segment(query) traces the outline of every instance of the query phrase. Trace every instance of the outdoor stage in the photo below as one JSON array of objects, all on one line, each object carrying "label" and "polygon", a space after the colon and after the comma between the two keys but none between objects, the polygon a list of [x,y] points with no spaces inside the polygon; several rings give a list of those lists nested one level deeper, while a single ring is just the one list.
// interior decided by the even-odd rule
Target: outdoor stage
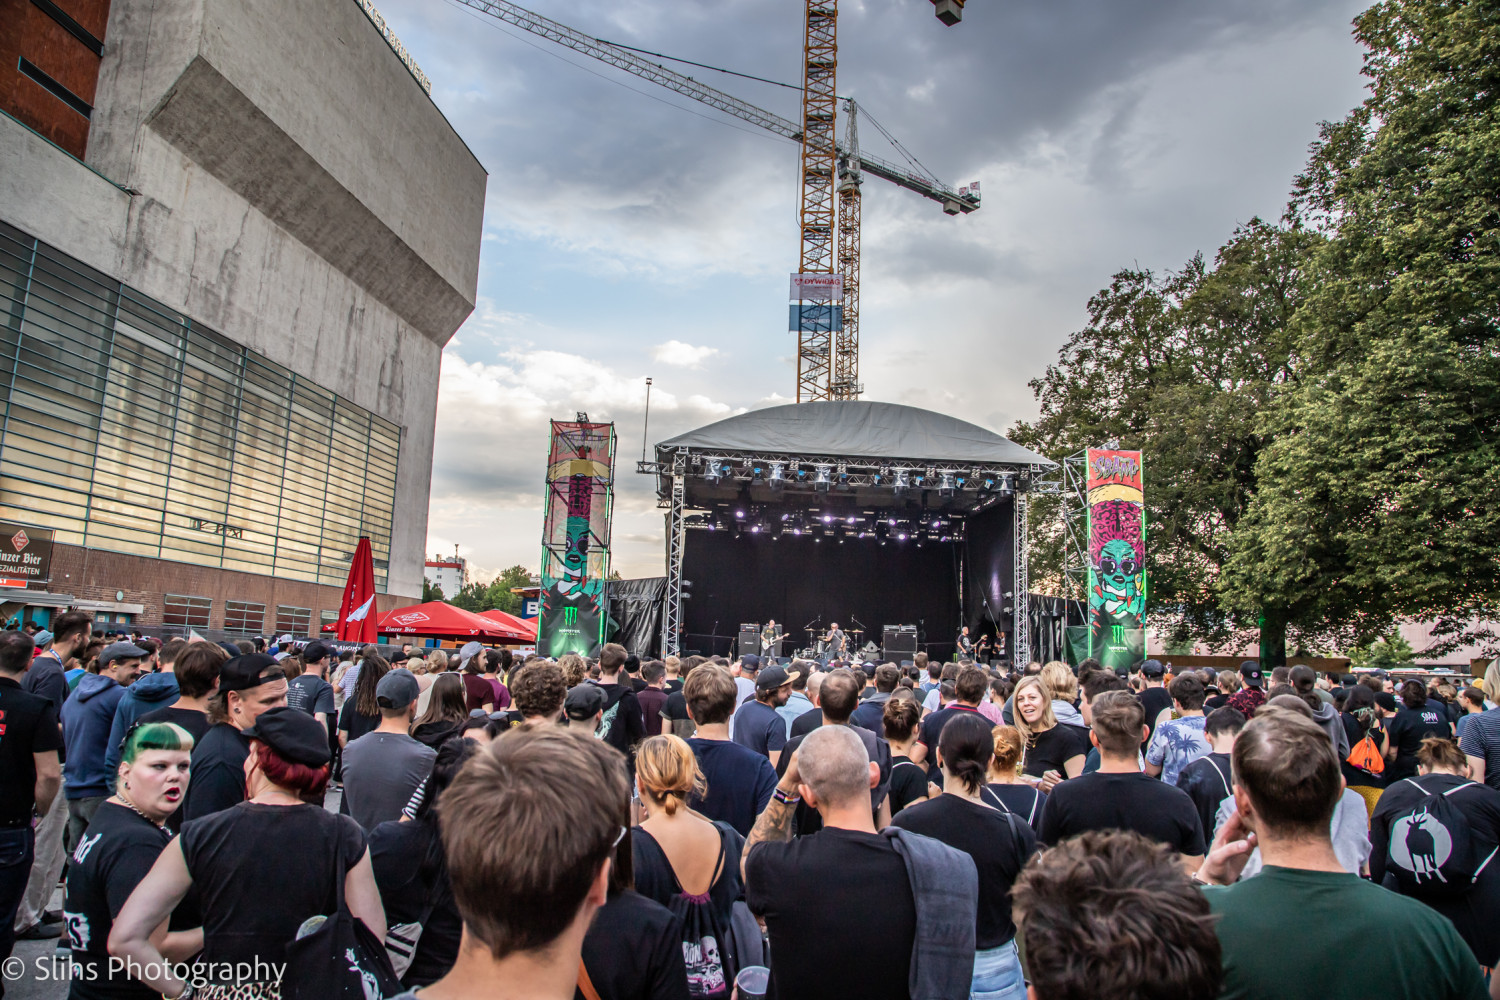
[{"label": "outdoor stage", "polygon": [[1027,493],[1053,463],[999,435],[944,414],[893,404],[858,401],[787,404],[729,418],[657,444],[654,462],[641,462],[640,472],[656,475],[659,504],[666,509],[666,583],[661,635],[663,653],[729,653],[740,624],[774,619],[786,629],[785,653],[809,644],[804,626],[862,628],[857,644],[881,643],[883,626],[917,625],[919,646],[935,657],[950,657],[959,627],[969,625],[972,636],[999,636],[1002,655],[1024,660],[1030,653],[1026,608],[1027,570],[1024,545]]}]

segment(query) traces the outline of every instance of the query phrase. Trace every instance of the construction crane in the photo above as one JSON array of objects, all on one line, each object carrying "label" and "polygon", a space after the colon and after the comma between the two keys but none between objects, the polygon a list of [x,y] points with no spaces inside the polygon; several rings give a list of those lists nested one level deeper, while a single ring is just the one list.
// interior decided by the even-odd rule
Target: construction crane
[{"label": "construction crane", "polygon": [[[832,308],[810,311],[814,321],[800,323],[796,401],[858,398],[863,389],[859,381],[859,306],[861,187],[865,172],[937,202],[948,215],[967,214],[980,208],[979,183],[955,190],[933,176],[884,129],[879,129],[908,162],[905,167],[869,154],[859,148],[857,127],[858,105],[846,99],[847,128],[843,142],[836,141],[837,0],[806,0],[802,123],[794,122],[650,60],[628,48],[589,35],[504,0],[450,0],[458,4],[659,85],[801,145],[800,251],[799,268],[802,273],[843,273],[842,324]],[[949,12],[961,13],[962,0],[933,0],[939,19],[950,25]]]}]

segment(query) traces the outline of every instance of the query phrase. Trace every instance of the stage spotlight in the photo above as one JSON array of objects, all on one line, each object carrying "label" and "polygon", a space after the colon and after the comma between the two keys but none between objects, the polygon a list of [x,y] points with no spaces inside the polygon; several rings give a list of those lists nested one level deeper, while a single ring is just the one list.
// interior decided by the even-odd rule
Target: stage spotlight
[{"label": "stage spotlight", "polygon": [[907,532],[903,530],[903,531],[898,532],[897,537],[898,541],[903,541],[907,540],[908,536]]},{"label": "stage spotlight", "polygon": [[829,514],[823,514],[821,520],[826,524],[833,522],[833,516]]},{"label": "stage spotlight", "polygon": [[1001,480],[1000,491],[1002,495],[1011,495],[1014,491],[1015,476],[1008,473],[1001,476]]},{"label": "stage spotlight", "polygon": [[855,516],[850,516],[846,518],[846,523],[851,524],[855,524],[859,522],[859,518]]},{"label": "stage spotlight", "polygon": [[837,490],[841,492],[848,492],[851,488],[849,481],[849,476],[847,472],[840,472],[838,475]]},{"label": "stage spotlight", "polygon": [[952,497],[955,493],[954,474],[947,472],[941,474],[939,486],[939,495],[942,497]]},{"label": "stage spotlight", "polygon": [[895,480],[894,491],[896,495],[902,495],[909,491],[910,485],[910,474],[908,470],[902,469],[898,469],[895,474]]},{"label": "stage spotlight", "polygon": [[750,526],[750,532],[753,534],[759,533],[761,531],[761,527],[758,523]]},{"label": "stage spotlight", "polygon": [[744,519],[746,515],[745,509],[735,509],[735,515],[736,519]]},{"label": "stage spotlight", "polygon": [[827,465],[820,465],[816,467],[816,474],[813,483],[815,490],[821,492],[827,492],[831,484],[830,475],[831,467]]},{"label": "stage spotlight", "polygon": [[813,537],[813,541],[816,542],[820,543],[822,539],[821,540],[821,536],[814,535],[816,536]]},{"label": "stage spotlight", "polygon": [[681,600],[686,600],[692,597],[691,591],[694,583],[690,580],[684,579],[680,581],[680,589],[679,596]]},{"label": "stage spotlight", "polygon": [[751,477],[753,484],[761,484],[764,480],[764,467],[760,464],[756,463],[752,465]]},{"label": "stage spotlight", "polygon": [[784,480],[785,468],[784,463],[775,462],[771,463],[768,484],[772,489],[778,489],[784,486],[785,478]]}]

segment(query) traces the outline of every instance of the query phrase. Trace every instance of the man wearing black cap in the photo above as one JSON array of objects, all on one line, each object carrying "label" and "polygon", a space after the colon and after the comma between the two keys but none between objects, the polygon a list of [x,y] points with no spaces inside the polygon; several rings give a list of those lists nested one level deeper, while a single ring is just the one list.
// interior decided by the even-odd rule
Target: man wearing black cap
[{"label": "man wearing black cap", "polygon": [[1141,671],[1146,687],[1140,694],[1140,701],[1145,713],[1145,721],[1150,734],[1147,739],[1148,744],[1158,725],[1165,718],[1170,718],[1171,697],[1164,685],[1166,670],[1164,665],[1158,660],[1148,658],[1142,665]]},{"label": "man wearing black cap", "polygon": [[266,711],[286,704],[287,684],[283,670],[271,655],[251,652],[225,660],[220,670],[218,690],[209,701],[209,717],[215,724],[192,751],[191,777],[182,812],[184,820],[192,820],[230,807],[245,800],[244,762],[249,752],[249,741],[245,734]]},{"label": "man wearing black cap", "polygon": [[779,665],[773,665],[759,672],[755,682],[755,697],[741,705],[734,715],[732,738],[735,742],[767,757],[774,768],[778,764],[782,748],[787,744],[787,725],[776,709],[788,701],[795,676]]},{"label": "man wearing black cap", "polygon": [[304,671],[288,683],[287,706],[311,715],[321,724],[326,726],[328,719],[334,715],[333,690],[325,678],[329,659],[329,650],[324,644],[315,640],[308,643],[303,652]]},{"label": "man wearing black cap", "polygon": [[437,753],[408,734],[420,691],[416,677],[403,667],[391,670],[378,681],[376,692],[382,719],[376,729],[350,742],[343,751],[343,788],[342,811],[354,818],[368,832],[387,820],[399,820],[414,791],[428,778]]},{"label": "man wearing black cap", "polygon": [[569,690],[566,696],[564,706],[566,725],[585,735],[596,736],[600,725],[607,697],[598,685],[582,683]]}]

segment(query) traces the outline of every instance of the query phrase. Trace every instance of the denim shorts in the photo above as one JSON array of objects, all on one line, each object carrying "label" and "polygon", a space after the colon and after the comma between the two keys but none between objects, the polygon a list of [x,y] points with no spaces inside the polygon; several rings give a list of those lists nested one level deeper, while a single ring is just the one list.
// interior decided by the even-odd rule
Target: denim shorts
[{"label": "denim shorts", "polygon": [[1011,940],[995,948],[976,951],[973,976],[971,986],[971,1000],[1025,1000],[1027,993],[1015,942]]}]

